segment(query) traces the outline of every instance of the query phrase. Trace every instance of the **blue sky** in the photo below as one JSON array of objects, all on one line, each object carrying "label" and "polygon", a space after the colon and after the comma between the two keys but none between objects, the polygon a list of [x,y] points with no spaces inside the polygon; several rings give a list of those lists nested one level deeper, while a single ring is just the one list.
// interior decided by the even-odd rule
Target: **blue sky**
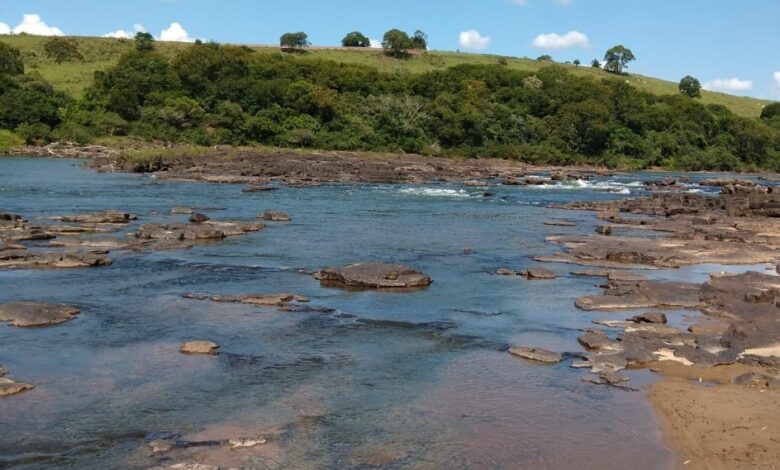
[{"label": "blue sky", "polygon": [[[732,93],[780,100],[780,36],[777,21],[780,16],[780,0],[396,0],[392,2],[361,2],[341,0],[300,0],[296,2],[256,0],[0,0],[0,32],[24,30],[98,36],[121,30],[131,33],[137,24],[159,37],[166,30],[165,37],[176,39],[198,38],[222,42],[274,44],[283,32],[304,30],[315,45],[336,45],[348,31],[359,30],[371,38],[380,39],[385,30],[396,27],[411,31],[420,29],[428,33],[432,50],[470,50],[503,55],[535,57],[546,53],[561,61],[579,59],[587,64],[594,58],[602,59],[605,49],[620,42],[631,48],[638,58],[629,71],[677,81],[686,74],[694,75],[712,88]],[[23,21],[24,14],[38,14]]]}]

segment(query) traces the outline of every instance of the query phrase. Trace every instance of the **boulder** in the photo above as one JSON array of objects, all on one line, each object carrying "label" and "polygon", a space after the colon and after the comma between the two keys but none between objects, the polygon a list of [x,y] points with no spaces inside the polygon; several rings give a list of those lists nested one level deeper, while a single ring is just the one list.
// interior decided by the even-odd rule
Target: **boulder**
[{"label": "boulder", "polygon": [[561,354],[540,348],[518,347],[513,347],[509,349],[509,354],[529,360],[549,364],[556,364],[562,362],[563,358]]},{"label": "boulder", "polygon": [[326,284],[333,284],[346,287],[374,289],[393,288],[419,288],[429,286],[432,282],[430,277],[409,267],[396,264],[372,263],[360,263],[342,267],[336,267],[324,268],[315,274],[315,278]]},{"label": "boulder", "polygon": [[180,346],[180,352],[187,354],[194,354],[215,355],[220,347],[218,344],[208,341],[191,341],[185,343]]},{"label": "boulder", "polygon": [[0,321],[7,321],[11,326],[24,327],[35,327],[52,325],[62,323],[72,319],[81,311],[77,308],[69,305],[38,302],[14,302],[0,305]]},{"label": "boulder", "polygon": [[210,220],[210,218],[202,213],[195,212],[194,211],[189,218],[189,222],[194,223],[202,223]]},{"label": "boulder", "polygon": [[259,215],[262,220],[278,222],[288,222],[292,219],[288,214],[278,211],[266,211]]}]

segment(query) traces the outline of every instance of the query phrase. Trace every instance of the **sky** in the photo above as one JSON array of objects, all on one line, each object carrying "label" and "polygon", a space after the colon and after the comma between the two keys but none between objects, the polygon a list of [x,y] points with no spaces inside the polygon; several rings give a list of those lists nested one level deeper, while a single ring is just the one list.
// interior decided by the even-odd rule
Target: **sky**
[{"label": "sky", "polygon": [[314,45],[337,45],[346,32],[357,30],[378,41],[386,30],[397,28],[413,32],[418,29],[427,33],[431,50],[455,50],[534,58],[547,53],[559,61],[579,60],[588,65],[594,58],[603,59],[605,50],[620,43],[632,49],[637,59],[629,68],[630,72],[676,81],[686,75],[696,76],[707,89],[780,101],[780,33],[777,24],[780,13],[780,0],[396,0],[384,2],[358,2],[354,0],[300,0],[293,2],[260,0],[0,0],[0,34],[10,33],[129,36],[142,29],[161,39],[189,41],[198,39],[229,43],[276,44],[281,33],[305,30]]}]

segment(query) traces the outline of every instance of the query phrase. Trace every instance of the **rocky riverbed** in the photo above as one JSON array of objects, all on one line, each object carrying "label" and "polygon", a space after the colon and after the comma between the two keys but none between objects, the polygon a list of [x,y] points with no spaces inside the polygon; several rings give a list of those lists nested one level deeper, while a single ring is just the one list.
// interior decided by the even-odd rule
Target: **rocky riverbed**
[{"label": "rocky riverbed", "polygon": [[[414,465],[454,466],[473,465],[577,468],[583,458],[605,468],[624,468],[639,459],[667,469],[674,461],[655,435],[656,425],[640,391],[647,391],[665,426],[667,439],[688,468],[762,467],[779,457],[770,444],[779,438],[772,426],[779,379],[780,235],[777,186],[758,178],[605,174],[590,170],[536,169],[510,163],[400,157],[369,159],[330,153],[314,158],[247,155],[213,160],[196,156],[130,175],[114,153],[96,159],[100,177],[59,160],[59,174],[42,183],[37,161],[22,160],[0,179],[0,229],[0,364],[0,425],[18,432],[0,437],[0,464],[25,464],[45,450],[44,468],[66,460],[75,466],[124,465],[130,468],[279,468],[300,466],[354,468]],[[79,415],[73,432],[62,438],[46,430]],[[642,370],[658,372],[664,379],[658,382]]]}]

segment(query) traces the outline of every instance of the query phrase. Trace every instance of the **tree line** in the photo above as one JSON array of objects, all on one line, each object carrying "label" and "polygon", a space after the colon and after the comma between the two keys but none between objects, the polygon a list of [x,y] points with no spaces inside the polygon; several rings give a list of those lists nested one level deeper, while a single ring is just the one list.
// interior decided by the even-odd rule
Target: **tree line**
[{"label": "tree line", "polygon": [[[693,170],[780,169],[780,104],[767,106],[760,119],[742,118],[719,105],[706,105],[693,98],[698,81],[686,80],[680,94],[659,96],[639,91],[622,79],[585,77],[573,74],[554,62],[534,72],[514,70],[498,62],[491,65],[464,65],[418,74],[380,72],[374,67],[336,62],[291,54],[258,52],[250,48],[199,42],[187,47],[171,59],[155,50],[153,38],[138,37],[135,49],[123,55],[115,66],[95,74],[94,80],[80,100],[57,91],[35,74],[25,74],[20,52],[0,41],[0,129],[9,129],[30,143],[57,141],[91,142],[95,139],[120,136],[156,142],[241,145],[258,143],[286,147],[510,158],[541,164],[569,164],[584,163],[637,168],[660,167]],[[386,41],[405,37],[387,32]]]}]

